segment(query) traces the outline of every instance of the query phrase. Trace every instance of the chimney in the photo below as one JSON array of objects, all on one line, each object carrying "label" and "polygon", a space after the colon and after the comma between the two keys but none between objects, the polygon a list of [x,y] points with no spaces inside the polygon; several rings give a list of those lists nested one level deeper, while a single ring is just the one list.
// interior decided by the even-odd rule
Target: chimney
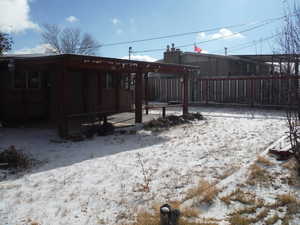
[{"label": "chimney", "polygon": [[174,52],[175,50],[175,44],[173,42],[172,45],[171,51]]}]

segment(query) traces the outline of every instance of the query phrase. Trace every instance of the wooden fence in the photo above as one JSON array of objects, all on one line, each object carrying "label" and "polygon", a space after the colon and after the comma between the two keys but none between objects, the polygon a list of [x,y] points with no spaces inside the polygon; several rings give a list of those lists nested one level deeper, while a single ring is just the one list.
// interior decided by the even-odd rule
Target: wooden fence
[{"label": "wooden fence", "polygon": [[[218,103],[239,104],[249,105],[253,106],[257,105],[262,106],[285,106],[291,104],[295,104],[298,98],[300,77],[293,76],[253,77],[246,76],[242,77],[221,78],[219,77],[190,79],[188,84],[189,90],[189,103],[210,103],[214,104]],[[179,79],[167,78],[149,78],[148,87],[149,99],[153,101],[169,102],[171,101],[182,102],[183,92],[183,85]]]}]

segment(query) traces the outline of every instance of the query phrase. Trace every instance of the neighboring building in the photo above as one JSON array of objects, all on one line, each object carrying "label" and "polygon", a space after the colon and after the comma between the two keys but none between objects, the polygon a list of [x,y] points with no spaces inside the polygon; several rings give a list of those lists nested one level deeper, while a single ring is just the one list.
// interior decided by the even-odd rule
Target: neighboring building
[{"label": "neighboring building", "polygon": [[257,60],[254,58],[248,59],[241,56],[227,56],[211,54],[197,53],[187,52],[183,52],[175,48],[174,43],[170,49],[169,45],[164,53],[164,59],[161,61],[165,63],[170,63],[190,65],[198,66],[201,68],[199,74],[201,77],[224,76],[235,76],[258,75],[266,75],[270,74],[271,70],[271,65],[261,61]]}]

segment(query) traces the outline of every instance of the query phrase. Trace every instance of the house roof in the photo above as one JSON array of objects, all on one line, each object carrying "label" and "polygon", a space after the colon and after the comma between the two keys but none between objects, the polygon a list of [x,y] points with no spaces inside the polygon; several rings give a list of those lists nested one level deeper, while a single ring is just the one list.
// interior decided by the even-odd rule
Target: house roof
[{"label": "house roof", "polygon": [[249,58],[243,57],[240,55],[226,55],[228,56],[215,54],[203,53],[186,52],[181,53],[184,55],[189,55],[201,57],[202,56],[214,58],[224,59],[237,60],[242,61],[255,63],[259,62],[263,63],[264,62],[257,59],[253,58]]},{"label": "house roof", "polygon": [[291,61],[291,57],[294,58],[298,58],[299,61],[300,57],[300,54],[292,54],[294,55],[288,54],[265,54],[263,55],[236,55],[236,56],[241,58],[246,59],[263,62],[287,62]]},{"label": "house roof", "polygon": [[133,72],[153,72],[176,73],[183,73],[187,72],[196,71],[200,69],[200,67],[196,66],[185,65],[156,62],[149,62],[132,60],[112,58],[93,56],[80,55],[68,54],[52,55],[46,54],[20,54],[14,55],[6,55],[0,56],[0,60],[5,61],[14,60],[14,62],[20,65],[27,66],[31,66],[44,64],[59,63],[66,66],[70,68],[91,69],[98,69],[124,72],[122,71]]}]

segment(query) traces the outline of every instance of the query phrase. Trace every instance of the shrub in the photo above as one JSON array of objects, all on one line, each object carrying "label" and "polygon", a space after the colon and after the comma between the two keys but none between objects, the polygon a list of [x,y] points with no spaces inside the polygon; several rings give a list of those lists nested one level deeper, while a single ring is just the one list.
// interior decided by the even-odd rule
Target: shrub
[{"label": "shrub", "polygon": [[3,164],[3,168],[5,169],[9,169],[22,170],[27,169],[31,167],[33,162],[27,155],[22,152],[18,150],[12,145],[7,149],[2,152],[0,152],[0,164]]},{"label": "shrub", "polygon": [[180,125],[181,124],[188,123],[195,120],[202,120],[204,119],[202,115],[199,113],[191,113],[189,114],[180,116],[172,115],[167,116],[164,118],[162,118],[154,119],[144,124],[144,128],[147,129],[164,129],[168,128],[172,126]]}]

